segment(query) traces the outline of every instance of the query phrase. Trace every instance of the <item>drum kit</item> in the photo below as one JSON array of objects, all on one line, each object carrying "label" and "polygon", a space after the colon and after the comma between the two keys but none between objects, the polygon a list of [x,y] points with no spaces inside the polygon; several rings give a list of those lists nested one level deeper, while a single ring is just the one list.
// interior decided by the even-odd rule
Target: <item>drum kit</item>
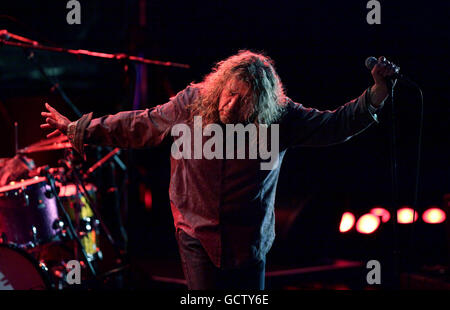
[{"label": "drum kit", "polygon": [[[70,270],[67,263],[74,260],[80,264],[83,288],[97,287],[104,279],[99,273],[102,269],[103,254],[102,250],[106,246],[116,249],[114,242],[96,207],[97,199],[97,187],[91,183],[87,183],[88,173],[81,175],[77,169],[66,164],[75,157],[65,136],[41,141],[18,151],[14,158],[0,160],[0,179],[9,182],[0,187],[0,290],[18,289],[23,290],[59,289],[72,288],[66,278]],[[45,166],[36,168],[25,155],[33,153],[53,150],[66,150],[65,166],[52,168]],[[123,251],[114,251],[116,256],[114,270],[123,269]],[[119,151],[116,149],[98,162],[87,171],[90,173]],[[110,270],[103,274],[111,274]],[[16,163],[29,163],[21,165]]]},{"label": "drum kit", "polygon": [[[17,123],[15,123],[15,145],[16,155],[12,158],[0,159],[0,289],[56,289],[69,287],[67,279],[69,261],[78,261],[83,270],[83,283],[104,287],[105,281],[117,282],[127,267],[124,263],[124,249],[116,243],[97,209],[97,198],[102,198],[94,184],[86,182],[92,172],[110,159],[126,174],[126,167],[117,156],[119,149],[114,149],[83,173],[73,162],[69,153],[61,162],[60,168],[45,166],[36,168],[33,161],[25,156],[37,152],[60,150],[71,151],[71,143],[63,136],[40,141],[22,149],[18,148]],[[77,116],[82,117],[80,112],[60,86],[46,72],[35,56],[34,51],[38,50],[48,52],[106,59],[123,63],[125,72],[129,72],[128,67],[131,63],[149,64],[168,67],[189,68],[189,65],[166,61],[153,60],[124,54],[110,54],[80,49],[76,50],[46,45],[2,29],[0,33],[0,44],[23,49],[27,54],[27,59],[33,62],[45,79]],[[121,226],[122,239],[126,240],[126,234]],[[109,260],[109,265],[104,263]]]}]

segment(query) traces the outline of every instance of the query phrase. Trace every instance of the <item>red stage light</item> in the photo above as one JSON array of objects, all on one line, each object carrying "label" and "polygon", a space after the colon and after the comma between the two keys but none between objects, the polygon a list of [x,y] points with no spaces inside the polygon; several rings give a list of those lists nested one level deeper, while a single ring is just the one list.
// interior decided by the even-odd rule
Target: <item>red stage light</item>
[{"label": "red stage light", "polygon": [[147,210],[151,210],[152,208],[152,193],[150,189],[148,188],[146,188],[144,194],[144,199],[145,207]]},{"label": "red stage light", "polygon": [[403,207],[397,211],[397,219],[398,223],[403,224],[408,224],[413,222],[413,213],[414,211],[414,222],[417,221],[418,217],[418,213],[411,208],[407,207]]},{"label": "red stage light", "polygon": [[352,229],[354,225],[355,221],[355,216],[350,212],[345,212],[342,216],[340,224],[339,231],[342,233],[346,232]]},{"label": "red stage light", "polygon": [[140,183],[139,186],[139,199],[144,205],[146,210],[149,211],[152,209],[152,204],[153,200],[152,193],[151,189],[147,187],[144,183]]},{"label": "red stage light", "polygon": [[390,214],[389,211],[379,206],[378,206],[371,209],[370,213],[379,217],[381,217],[381,221],[384,223],[388,222],[390,218]]},{"label": "red stage light", "polygon": [[379,227],[380,223],[380,218],[372,214],[365,214],[359,218],[356,224],[356,228],[359,233],[367,234],[371,234],[372,233]]},{"label": "red stage light", "polygon": [[436,224],[444,222],[446,218],[446,215],[444,211],[436,207],[432,207],[425,211],[422,216],[423,221],[430,224]]}]

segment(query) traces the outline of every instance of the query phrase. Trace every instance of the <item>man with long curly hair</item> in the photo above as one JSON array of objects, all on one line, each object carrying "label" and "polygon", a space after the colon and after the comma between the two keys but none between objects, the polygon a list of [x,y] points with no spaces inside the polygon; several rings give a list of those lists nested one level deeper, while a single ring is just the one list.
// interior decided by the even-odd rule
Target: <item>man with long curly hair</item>
[{"label": "man with long curly hair", "polygon": [[[248,51],[240,52],[218,63],[202,82],[190,85],[166,103],[150,109],[124,112],[92,119],[92,113],[86,114],[73,123],[46,103],[47,112],[42,112],[47,122],[40,127],[56,129],[48,137],[63,134],[67,135],[74,148],[82,155],[84,144],[92,144],[114,146],[125,148],[137,148],[157,145],[179,124],[194,129],[194,117],[200,117],[203,123],[208,125],[215,124],[225,129],[230,124],[253,124],[258,127],[276,125],[279,130],[278,145],[279,152],[277,164],[270,170],[260,169],[261,158],[232,158],[221,156],[210,158],[199,158],[171,157],[171,179],[169,191],[171,206],[182,265],[189,289],[264,289],[265,258],[274,240],[274,206],[276,187],[283,157],[289,147],[300,145],[316,146],[340,143],[359,133],[377,121],[377,114],[388,95],[387,78],[393,75],[392,64],[382,58],[371,72],[375,83],[355,99],[333,111],[319,111],[294,102],[285,95],[283,86],[271,59],[261,54]],[[207,135],[203,135],[201,143],[207,142]]]}]

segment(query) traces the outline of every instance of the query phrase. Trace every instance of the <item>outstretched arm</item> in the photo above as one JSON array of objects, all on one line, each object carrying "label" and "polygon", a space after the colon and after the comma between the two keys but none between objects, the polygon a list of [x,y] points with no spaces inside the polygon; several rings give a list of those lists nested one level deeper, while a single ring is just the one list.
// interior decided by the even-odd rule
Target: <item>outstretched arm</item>
[{"label": "outstretched arm", "polygon": [[377,122],[377,114],[379,109],[383,106],[384,102],[388,96],[387,78],[395,74],[391,64],[380,57],[381,61],[375,66],[371,72],[374,80],[374,85],[366,90],[362,95],[340,107],[333,111],[322,111],[312,108],[307,108],[291,101],[287,103],[292,113],[288,113],[288,130],[289,134],[288,141],[288,145],[309,146],[325,146],[340,143],[345,141],[369,127],[372,123]]},{"label": "outstretched arm", "polygon": [[49,112],[42,112],[42,116],[46,117],[46,123],[41,125],[41,128],[47,129],[51,128],[56,129],[46,137],[51,137],[61,133],[66,135],[73,146],[80,154],[83,154],[83,144],[91,144],[113,146],[128,148],[136,148],[155,145],[159,144],[168,133],[174,124],[185,116],[187,112],[187,106],[193,99],[194,91],[193,87],[189,87],[180,92],[167,103],[153,108],[144,110],[120,112],[114,115],[109,115],[98,118],[92,119],[92,113],[86,114],[77,121],[72,122],[49,105],[45,104]]}]

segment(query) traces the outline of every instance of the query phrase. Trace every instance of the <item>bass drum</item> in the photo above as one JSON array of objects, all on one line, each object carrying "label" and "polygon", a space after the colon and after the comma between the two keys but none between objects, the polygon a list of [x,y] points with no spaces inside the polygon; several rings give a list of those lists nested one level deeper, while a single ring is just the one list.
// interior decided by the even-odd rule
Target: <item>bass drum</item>
[{"label": "bass drum", "polygon": [[50,279],[45,267],[43,264],[39,264],[30,254],[12,245],[0,244],[0,290],[47,290],[52,288]]}]

